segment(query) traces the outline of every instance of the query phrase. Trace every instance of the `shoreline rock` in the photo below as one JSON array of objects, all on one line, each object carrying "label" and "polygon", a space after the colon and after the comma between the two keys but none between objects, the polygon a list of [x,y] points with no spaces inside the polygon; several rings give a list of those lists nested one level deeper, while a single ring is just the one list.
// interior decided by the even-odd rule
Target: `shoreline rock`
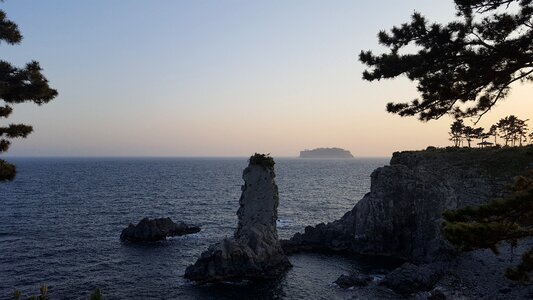
[{"label": "shoreline rock", "polygon": [[391,289],[397,293],[407,295],[423,291],[431,291],[439,280],[446,272],[449,268],[448,264],[443,262],[444,263],[436,263],[417,265],[406,263],[386,275],[380,284],[381,284]]},{"label": "shoreline rock", "polygon": [[334,283],[338,285],[340,287],[345,289],[356,286],[358,287],[367,286],[371,281],[372,283],[373,278],[369,276],[365,276],[354,274],[350,274],[352,275],[341,275]]},{"label": "shoreline rock", "polygon": [[279,242],[276,226],[277,214],[277,209],[279,202],[278,188],[275,182],[274,163],[270,157],[256,154],[250,159],[250,163],[243,173],[243,179],[245,183],[241,188],[242,192],[239,202],[240,206],[237,212],[238,222],[233,238],[227,238],[220,242],[209,247],[207,251],[203,252],[195,264],[188,267],[183,277],[201,283],[207,283],[227,281],[236,281],[260,279],[277,277],[287,270],[291,265]]},{"label": "shoreline rock", "polygon": [[177,236],[196,233],[200,231],[200,227],[192,225],[189,225],[183,222],[174,223],[170,218],[161,218],[155,219],[143,218],[137,225],[129,224],[129,226],[122,231],[120,238],[121,241],[137,242],[154,242],[164,240],[168,237]]}]

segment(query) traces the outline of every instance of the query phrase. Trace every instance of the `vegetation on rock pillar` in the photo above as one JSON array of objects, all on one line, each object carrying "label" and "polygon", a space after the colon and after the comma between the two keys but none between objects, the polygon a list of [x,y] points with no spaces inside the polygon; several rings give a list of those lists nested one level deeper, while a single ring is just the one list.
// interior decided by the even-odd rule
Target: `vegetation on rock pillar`
[{"label": "vegetation on rock pillar", "polygon": [[[446,24],[429,23],[425,17],[418,13],[413,13],[411,22],[392,28],[391,32],[381,31],[378,36],[379,43],[390,49],[388,53],[375,55],[370,51],[361,51],[359,59],[370,68],[363,73],[363,79],[370,81],[393,78],[403,75],[415,82],[421,98],[404,103],[390,102],[387,106],[387,111],[404,116],[416,116],[423,121],[436,119],[446,114],[452,115],[458,118],[481,116],[491,109],[496,103],[507,96],[513,83],[533,80],[533,0],[454,0],[456,6],[458,19]],[[401,53],[413,47],[418,50],[413,53]]]},{"label": "vegetation on rock pillar", "polygon": [[251,164],[259,165],[271,170],[275,169],[274,168],[275,163],[273,158],[268,154],[262,154],[256,153],[250,157],[249,162]]},{"label": "vegetation on rock pillar", "polygon": [[[49,87],[48,82],[41,72],[42,70],[38,62],[32,61],[22,68],[18,68],[5,61],[0,60],[0,103],[0,119],[9,117],[12,112],[12,104],[31,102],[40,105],[47,103],[57,96],[57,91]],[[32,126],[21,124],[10,124],[6,126],[0,126],[0,153],[6,152],[11,144],[10,140],[16,138],[26,138],[33,130]],[[18,29],[17,25],[8,19],[4,11],[0,10],[0,44],[5,43],[12,45],[18,44],[22,41],[22,36]],[[3,160],[0,160],[0,181],[13,180],[17,169],[12,165]]]}]

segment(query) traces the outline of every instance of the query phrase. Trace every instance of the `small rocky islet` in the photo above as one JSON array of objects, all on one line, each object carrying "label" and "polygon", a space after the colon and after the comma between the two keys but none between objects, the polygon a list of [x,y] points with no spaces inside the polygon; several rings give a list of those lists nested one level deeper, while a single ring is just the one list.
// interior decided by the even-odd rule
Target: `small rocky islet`
[{"label": "small rocky islet", "polygon": [[300,151],[299,158],[322,159],[347,159],[354,158],[350,151],[340,148],[332,147],[334,148],[318,148],[310,150],[306,150]]},{"label": "small rocky islet", "polygon": [[202,229],[195,225],[190,225],[180,221],[180,222],[175,223],[169,218],[161,218],[155,219],[143,218],[137,225],[129,224],[129,226],[123,230],[120,236],[120,240],[124,242],[154,242],[164,240],[168,237],[179,236],[196,233]]}]

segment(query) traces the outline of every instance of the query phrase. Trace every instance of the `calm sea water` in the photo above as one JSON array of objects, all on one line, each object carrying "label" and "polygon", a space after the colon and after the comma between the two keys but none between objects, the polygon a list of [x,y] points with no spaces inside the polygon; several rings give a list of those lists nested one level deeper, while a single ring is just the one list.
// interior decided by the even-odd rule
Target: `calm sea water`
[{"label": "calm sea water", "polygon": [[[389,291],[375,287],[356,290],[343,290],[331,284],[340,274],[352,272],[375,274],[382,272],[380,263],[359,259],[311,254],[300,254],[289,257],[294,267],[278,280],[246,284],[223,284],[200,286],[193,284],[182,278],[185,269],[211,244],[232,235],[237,222],[236,214],[242,181],[242,171],[247,164],[246,159],[125,158],[93,159],[57,158],[37,159],[12,159],[19,168],[18,178],[13,182],[0,184],[0,299],[9,299],[16,288],[27,294],[37,294],[40,284],[48,284],[51,299],[85,299],[97,287],[101,288],[106,299],[293,299],[395,298]],[[276,169],[280,198],[278,231],[282,238],[288,238],[306,226],[337,219],[350,209],[369,189],[371,171],[377,167],[387,164],[387,159],[323,160],[277,159]],[[120,231],[132,222],[136,223],[144,217],[168,217],[176,221],[180,220],[201,225],[202,231],[198,234],[171,238],[166,241],[149,245],[122,244],[119,240]]]}]

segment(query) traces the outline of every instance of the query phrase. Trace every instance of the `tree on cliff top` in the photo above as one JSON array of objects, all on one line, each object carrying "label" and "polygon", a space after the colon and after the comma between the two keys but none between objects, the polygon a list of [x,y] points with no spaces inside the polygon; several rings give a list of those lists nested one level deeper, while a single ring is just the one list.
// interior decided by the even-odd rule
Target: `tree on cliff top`
[{"label": "tree on cliff top", "polygon": [[[18,68],[3,60],[0,60],[0,101],[4,102],[0,107],[0,119],[8,117],[12,112],[12,107],[9,105],[27,102],[32,102],[38,105],[47,103],[57,96],[57,91],[49,87],[47,79],[41,73],[42,70],[38,62],[34,61],[30,62],[23,68]],[[33,130],[32,126],[21,124],[10,124],[6,126],[0,126],[0,153],[6,152],[11,144],[10,139],[27,137]],[[0,10],[0,44],[5,43],[12,45],[18,44],[22,41],[22,36],[17,25],[8,19],[4,11]],[[12,180],[15,177],[16,167],[0,159],[0,181]]]},{"label": "tree on cliff top", "polygon": [[525,141],[527,134],[528,129],[527,120],[522,120],[513,115],[511,115],[504,118],[500,119],[496,125],[500,132],[501,136],[504,140],[506,146],[511,145],[516,146],[517,142],[521,147],[523,141]]},{"label": "tree on cliff top", "polygon": [[455,122],[451,124],[449,135],[450,135],[450,140],[454,142],[454,146],[457,147],[461,146],[461,144],[463,140],[463,131],[465,127],[463,121],[461,120],[456,120]]},{"label": "tree on cliff top", "polygon": [[469,149],[471,146],[471,142],[475,139],[480,139],[483,133],[483,129],[484,130],[482,127],[474,128],[470,126],[465,126],[463,130],[463,133],[468,144]]},{"label": "tree on cliff top", "polygon": [[[456,6],[458,20],[445,24],[430,23],[419,13],[413,13],[411,22],[392,28],[391,32],[381,31],[378,35],[379,43],[390,49],[388,53],[375,55],[370,51],[361,51],[359,59],[370,68],[363,73],[363,79],[370,81],[393,78],[403,75],[416,83],[421,98],[405,103],[387,103],[387,111],[402,116],[416,116],[423,121],[435,120],[448,113],[456,118],[473,117],[480,118],[498,102],[507,96],[513,83],[533,81],[533,0],[454,0]],[[413,46],[418,49],[416,53],[403,54],[402,51]]]}]

